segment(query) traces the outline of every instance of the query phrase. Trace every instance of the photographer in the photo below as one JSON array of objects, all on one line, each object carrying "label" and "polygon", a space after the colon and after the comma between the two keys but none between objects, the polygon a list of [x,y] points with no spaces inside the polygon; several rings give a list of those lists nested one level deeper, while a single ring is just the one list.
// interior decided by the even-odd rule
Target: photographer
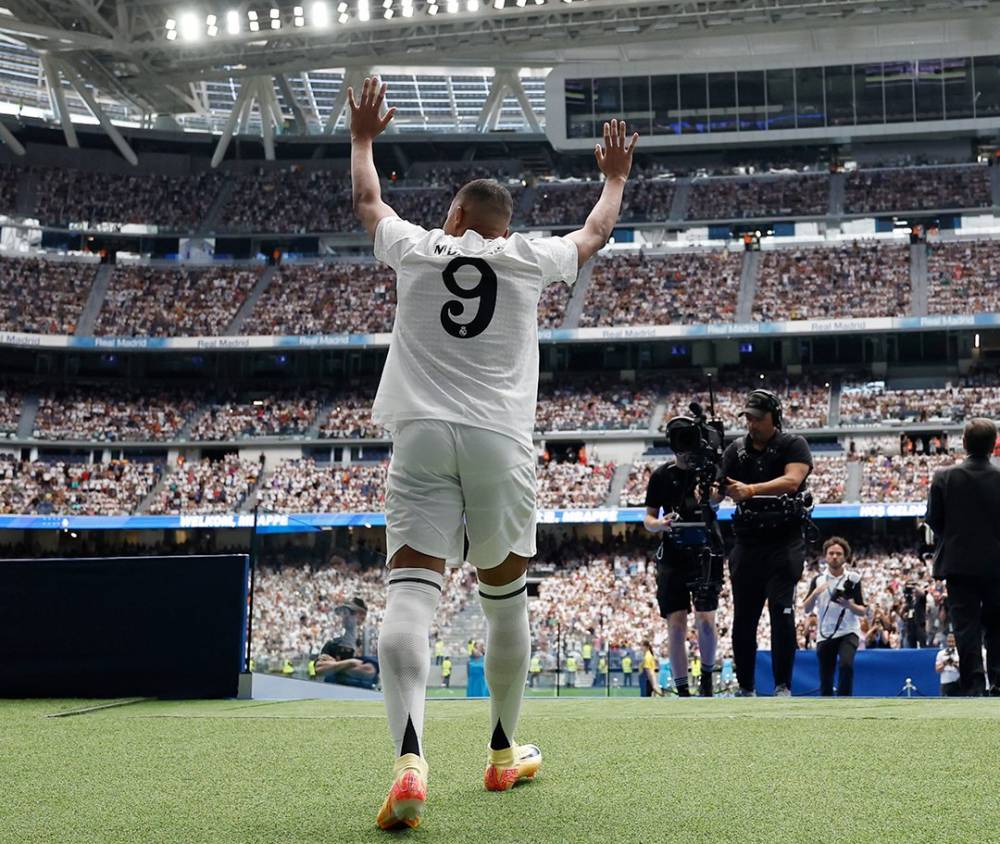
[{"label": "photographer", "polygon": [[742,413],[747,419],[748,435],[730,444],[723,457],[721,491],[738,504],[733,523],[737,541],[730,557],[734,612],[733,649],[739,687],[738,695],[755,695],[755,670],[758,623],[766,601],[772,629],[772,665],[776,696],[790,695],[796,643],[794,607],[795,587],[804,570],[805,546],[801,529],[808,517],[809,502],[804,494],[806,479],[812,468],[812,456],[805,439],[782,432],[781,400],[771,391],[760,389],[751,392]]},{"label": "photographer", "polygon": [[[969,695],[1000,694],[1000,471],[989,462],[998,438],[996,425],[988,419],[975,418],[966,423],[963,440],[968,459],[963,463],[935,472],[930,489],[926,522],[935,533],[938,545],[934,562],[934,576],[947,582],[948,605],[957,643],[963,695]],[[989,685],[983,663],[982,650],[984,638],[986,644]]]},{"label": "photographer", "polygon": [[657,554],[657,598],[661,616],[668,621],[670,663],[677,693],[681,698],[690,696],[687,650],[688,616],[694,606],[700,652],[703,662],[699,693],[705,697],[712,697],[712,683],[717,639],[715,617],[722,585],[723,571],[722,537],[711,504],[707,500],[717,471],[708,461],[703,467],[705,502],[703,506],[698,471],[693,463],[698,462],[697,451],[702,441],[702,433],[696,417],[676,417],[668,423],[667,430],[676,458],[675,462],[658,467],[651,475],[646,494],[644,523],[647,530],[662,537]]},{"label": "photographer", "polygon": [[845,563],[851,559],[851,546],[842,537],[830,537],[823,546],[827,570],[813,578],[803,607],[807,613],[817,612],[818,620],[816,649],[820,673],[820,695],[832,696],[834,692],[834,675],[839,661],[838,696],[851,696],[853,692],[854,659],[860,642],[860,618],[866,614],[858,572],[845,572]]},{"label": "photographer", "polygon": [[961,696],[961,689],[959,659],[955,636],[953,633],[948,633],[946,641],[946,646],[941,649],[936,656],[935,665],[936,672],[940,674],[940,688],[942,696]]}]

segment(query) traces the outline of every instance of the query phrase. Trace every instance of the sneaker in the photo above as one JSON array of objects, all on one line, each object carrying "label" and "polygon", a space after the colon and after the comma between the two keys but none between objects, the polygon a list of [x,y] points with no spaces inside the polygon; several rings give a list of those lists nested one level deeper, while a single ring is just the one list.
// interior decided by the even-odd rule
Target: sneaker
[{"label": "sneaker", "polygon": [[745,689],[739,686],[732,696],[736,697],[756,697],[756,692],[752,689]]},{"label": "sneaker", "polygon": [[507,791],[519,782],[533,779],[539,771],[542,760],[540,749],[536,745],[527,744],[514,746],[505,750],[499,751],[490,750],[488,763],[484,776],[484,787],[490,791]]},{"label": "sneaker", "polygon": [[791,697],[791,692],[787,685],[780,684],[775,687],[774,694],[775,697]]},{"label": "sneaker", "polygon": [[383,831],[404,828],[415,828],[419,826],[427,795],[427,762],[415,754],[406,754],[398,759],[395,765],[395,780],[382,806],[377,818],[377,824]]}]

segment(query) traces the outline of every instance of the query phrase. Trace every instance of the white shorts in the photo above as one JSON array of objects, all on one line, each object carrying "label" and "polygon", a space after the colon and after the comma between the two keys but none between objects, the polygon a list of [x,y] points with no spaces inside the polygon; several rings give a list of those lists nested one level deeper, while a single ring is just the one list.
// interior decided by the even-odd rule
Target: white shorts
[{"label": "white shorts", "polygon": [[[404,544],[418,552],[443,559],[453,565],[466,561],[483,570],[498,566],[511,552],[526,557],[534,557],[537,519],[535,459],[533,448],[506,435],[481,428],[429,419],[404,422],[395,430],[393,455],[390,462],[385,503],[387,551],[389,561]],[[469,541],[468,554],[464,554],[466,533]]]}]

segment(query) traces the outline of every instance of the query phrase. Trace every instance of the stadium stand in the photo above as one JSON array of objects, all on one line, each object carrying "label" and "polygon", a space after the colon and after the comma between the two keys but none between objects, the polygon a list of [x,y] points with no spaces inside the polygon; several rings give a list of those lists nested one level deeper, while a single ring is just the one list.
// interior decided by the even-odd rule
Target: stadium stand
[{"label": "stadium stand", "polygon": [[970,376],[938,388],[889,389],[884,382],[846,383],[842,388],[840,404],[840,425],[869,426],[884,424],[920,422],[962,423],[965,419],[977,416],[995,417],[1000,407],[1000,385],[995,374],[985,374]]},{"label": "stadium stand", "polygon": [[951,454],[937,455],[880,456],[867,458],[862,466],[861,502],[923,502],[927,500],[929,485],[934,472],[938,469],[960,462],[961,456]]},{"label": "stadium stand", "polygon": [[235,454],[229,453],[219,459],[203,458],[198,461],[187,461],[181,458],[164,481],[163,487],[148,508],[149,514],[232,513],[237,511],[261,475],[261,462],[252,460],[242,460]]},{"label": "stadium stand", "polygon": [[967,314],[1000,312],[1000,240],[981,240],[973,241],[928,243],[927,268],[928,292],[928,310],[935,314]]},{"label": "stadium stand", "polygon": [[694,180],[689,194],[687,216],[691,220],[709,220],[826,215],[829,202],[829,179],[822,175],[806,176],[760,176],[749,178],[714,178]]},{"label": "stadium stand", "polygon": [[760,321],[885,316],[904,316],[910,308],[911,290],[909,252],[907,247],[855,241],[850,246],[803,248],[762,252],[756,294],[753,305],[753,319]]},{"label": "stadium stand", "polygon": [[114,388],[82,387],[58,391],[41,396],[32,435],[39,440],[70,440],[96,442],[167,441],[176,438],[186,420],[196,409],[200,399],[196,393],[167,390],[152,392]]},{"label": "stadium stand", "polygon": [[94,279],[95,267],[91,264],[49,261],[32,258],[0,258],[0,330],[42,334],[72,335],[75,331]]},{"label": "stadium stand", "polygon": [[197,422],[191,432],[191,440],[236,440],[257,437],[302,437],[314,423],[324,397],[320,391],[295,390],[278,392],[261,396],[256,394],[241,396],[234,393],[227,399],[220,401],[216,398],[207,411]]},{"label": "stadium stand", "polygon": [[209,269],[163,268],[140,266],[118,266],[113,272],[105,299],[98,316],[94,332],[98,335],[133,336],[208,336],[224,334],[240,307],[255,285],[261,270],[257,268],[215,267]]},{"label": "stadium stand", "polygon": [[706,322],[731,322],[735,317],[742,265],[742,254],[718,250],[711,252],[695,252],[655,257],[642,254],[614,255],[596,259],[580,322],[581,327],[593,326],[654,325]]},{"label": "stadium stand", "polygon": [[329,170],[304,170],[299,165],[279,170],[266,169],[234,176],[231,194],[221,216],[223,229],[250,232],[292,233],[353,231],[358,228],[352,205],[349,173]]},{"label": "stadium stand", "polygon": [[307,459],[282,461],[262,485],[259,498],[261,505],[269,511],[282,513],[307,512],[381,512],[384,508],[385,487],[388,462],[370,463],[354,463],[349,465],[325,464]]},{"label": "stadium stand", "polygon": [[557,382],[540,384],[535,429],[539,431],[610,430],[637,430],[647,428],[657,394],[651,386],[621,383],[599,377],[588,382],[578,381],[568,383],[562,379]]},{"label": "stadium stand", "polygon": [[897,168],[874,170],[859,170],[847,175],[845,189],[845,212],[850,213],[867,213],[885,211],[952,209],[990,207],[992,203],[989,169],[985,166],[974,165],[957,167],[938,167]]},{"label": "stadium stand", "polygon": [[598,463],[594,464],[561,462],[547,462],[537,469],[538,485],[538,506],[544,509],[591,508],[603,506],[609,494],[611,481],[616,467],[613,463]]}]

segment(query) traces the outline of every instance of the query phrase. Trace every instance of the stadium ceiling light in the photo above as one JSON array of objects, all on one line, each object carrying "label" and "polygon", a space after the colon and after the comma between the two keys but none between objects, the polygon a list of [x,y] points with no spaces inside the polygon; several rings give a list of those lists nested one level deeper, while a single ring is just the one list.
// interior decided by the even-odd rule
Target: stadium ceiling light
[{"label": "stadium ceiling light", "polygon": [[314,2],[312,6],[312,24],[317,27],[327,27],[330,21],[329,10],[327,3],[320,0],[320,2]]},{"label": "stadium ceiling light", "polygon": [[516,0],[517,4],[518,7],[522,8],[526,5],[527,1],[528,0]]},{"label": "stadium ceiling light", "polygon": [[431,4],[427,10],[429,15],[433,16],[438,14],[439,9],[437,5]]},{"label": "stadium ceiling light", "polygon": [[258,16],[257,12],[253,10],[250,10],[247,12],[248,20],[253,21],[258,21]]},{"label": "stadium ceiling light", "polygon": [[357,0],[357,17],[359,21],[366,22],[370,20],[370,5],[369,0]]},{"label": "stadium ceiling light", "polygon": [[250,31],[254,32],[258,32],[260,28],[259,22],[256,20],[251,20],[249,26]]},{"label": "stadium ceiling light", "polygon": [[240,15],[238,10],[229,10],[226,15],[227,27],[227,32],[234,35],[240,33]]},{"label": "stadium ceiling light", "polygon": [[171,31],[176,29],[176,21],[172,18],[168,18],[165,23],[165,27],[167,31]]},{"label": "stadium ceiling light", "polygon": [[344,1],[346,0],[342,0],[338,5],[337,10],[339,14],[343,14],[347,13],[348,9],[348,3]]},{"label": "stadium ceiling light", "polygon": [[281,25],[280,19],[272,19],[270,23],[272,29],[276,30],[280,29]]},{"label": "stadium ceiling light", "polygon": [[470,12],[477,12],[480,8],[480,4],[479,0],[467,0],[467,10]]},{"label": "stadium ceiling light", "polygon": [[200,36],[200,25],[198,17],[194,12],[186,12],[180,15],[179,22],[180,33],[185,40],[192,41],[197,40]]},{"label": "stadium ceiling light", "polygon": [[280,19],[280,11],[276,8],[271,8],[269,13],[270,19]]},{"label": "stadium ceiling light", "polygon": [[177,38],[177,33],[176,29],[168,30],[166,34],[167,40],[172,41]]},{"label": "stadium ceiling light", "polygon": [[215,26],[217,22],[217,18],[215,14],[209,14],[206,18],[206,25],[210,27]]},{"label": "stadium ceiling light", "polygon": [[450,14],[457,14],[459,11],[459,4],[458,0],[448,0],[447,7],[447,12]]},{"label": "stadium ceiling light", "polygon": [[498,10],[502,10],[505,5],[505,0],[494,0],[493,3],[494,8]]},{"label": "stadium ceiling light", "polygon": [[338,18],[338,22],[341,24],[346,24],[349,19],[349,15],[346,13],[341,13]]},{"label": "stadium ceiling light", "polygon": [[412,17],[414,12],[413,4],[413,0],[402,0],[402,15],[407,18]]}]

